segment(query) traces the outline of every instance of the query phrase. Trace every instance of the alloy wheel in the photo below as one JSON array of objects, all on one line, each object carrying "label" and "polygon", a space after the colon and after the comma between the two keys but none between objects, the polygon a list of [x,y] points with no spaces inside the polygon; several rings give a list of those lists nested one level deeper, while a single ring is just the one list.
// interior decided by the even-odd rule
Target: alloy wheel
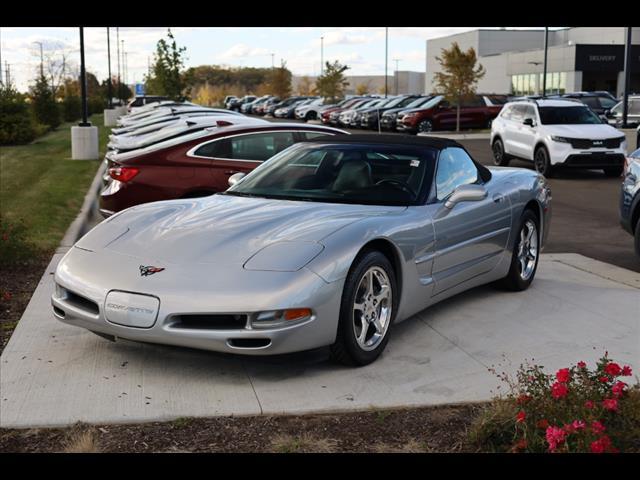
[{"label": "alloy wheel", "polygon": [[532,220],[528,219],[524,224],[520,232],[519,240],[517,248],[517,257],[520,276],[525,281],[529,280],[535,269],[538,253],[538,236],[536,224]]},{"label": "alloy wheel", "polygon": [[385,270],[377,266],[372,266],[362,276],[356,290],[353,307],[353,328],[357,344],[362,350],[369,351],[374,350],[384,338],[388,330],[392,312],[392,289],[390,280]]},{"label": "alloy wheel", "polygon": [[419,124],[419,131],[422,132],[432,132],[433,130],[433,126],[431,121],[427,120],[423,121]]},{"label": "alloy wheel", "polygon": [[499,140],[494,142],[493,147],[493,156],[494,164],[497,165],[502,165],[504,154],[502,146],[502,144]]}]

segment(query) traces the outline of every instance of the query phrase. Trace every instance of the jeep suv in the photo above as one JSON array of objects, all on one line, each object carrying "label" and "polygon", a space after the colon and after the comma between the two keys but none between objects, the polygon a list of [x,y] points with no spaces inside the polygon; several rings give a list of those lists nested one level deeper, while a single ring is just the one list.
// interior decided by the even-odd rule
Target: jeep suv
[{"label": "jeep suv", "polygon": [[620,176],[623,170],[627,145],[625,135],[611,126],[604,123],[588,106],[574,101],[544,99],[546,100],[529,100],[507,103],[492,124],[490,141],[495,165],[506,166],[512,157],[532,161],[537,171],[547,177],[552,176],[558,166],[566,167],[602,169],[607,176],[613,177]]}]

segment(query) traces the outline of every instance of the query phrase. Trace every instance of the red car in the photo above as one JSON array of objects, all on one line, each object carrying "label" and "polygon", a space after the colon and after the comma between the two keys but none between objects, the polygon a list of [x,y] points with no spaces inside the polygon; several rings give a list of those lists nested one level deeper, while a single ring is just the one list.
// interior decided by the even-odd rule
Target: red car
[{"label": "red car", "polygon": [[330,117],[331,113],[341,111],[345,109],[351,108],[355,104],[364,100],[360,96],[355,98],[345,99],[336,105],[325,109],[321,112],[320,117],[322,123],[326,124],[330,123]]},{"label": "red car", "polygon": [[[398,114],[396,128],[399,131],[408,133],[429,132],[436,130],[456,130],[457,109],[455,105],[450,105],[442,95],[438,95],[421,107],[404,111]],[[460,127],[465,129],[474,128],[490,128],[492,120],[499,114],[507,98],[501,95],[476,95],[469,100],[462,103],[460,110]]]},{"label": "red car", "polygon": [[343,131],[330,127],[293,123],[262,123],[258,124],[241,124],[222,126],[185,134],[141,149],[120,153],[108,153],[106,159],[108,163],[105,187],[100,195],[100,213],[106,217],[131,206],[154,201],[204,196],[228,189],[228,177],[239,172],[249,172],[266,160],[294,143],[324,135],[347,134]]}]

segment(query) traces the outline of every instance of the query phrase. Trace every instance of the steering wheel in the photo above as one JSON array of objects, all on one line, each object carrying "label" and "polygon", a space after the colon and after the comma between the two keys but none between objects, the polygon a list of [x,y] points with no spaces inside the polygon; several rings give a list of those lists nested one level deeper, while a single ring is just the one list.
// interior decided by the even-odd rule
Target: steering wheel
[{"label": "steering wheel", "polygon": [[417,197],[417,195],[415,191],[405,182],[399,180],[386,178],[388,179],[383,179],[376,182],[376,185],[380,185],[386,183],[390,183],[398,186],[403,190],[407,192],[413,196],[413,197]]}]

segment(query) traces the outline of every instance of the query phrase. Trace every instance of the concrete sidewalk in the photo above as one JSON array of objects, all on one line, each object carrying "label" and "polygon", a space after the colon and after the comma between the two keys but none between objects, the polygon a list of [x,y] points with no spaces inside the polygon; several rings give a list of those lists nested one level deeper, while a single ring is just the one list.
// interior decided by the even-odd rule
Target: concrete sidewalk
[{"label": "concrete sidewalk", "polygon": [[325,350],[268,358],[242,357],[124,341],[112,343],[83,330],[57,322],[51,314],[52,273],[62,254],[55,255],[0,360],[0,427],[64,426],[79,421],[94,423],[128,423],[166,420],[189,416],[243,415],[361,410],[373,407],[399,407],[487,400],[500,391],[500,382],[487,369],[494,365],[498,371],[513,372],[522,361],[533,358],[551,372],[583,359],[592,365],[606,350],[617,361],[640,369],[640,274],[572,254],[542,255],[536,280],[527,292],[505,293],[486,287],[477,288],[435,306],[396,326],[383,356],[374,364],[354,370],[328,363]]}]

